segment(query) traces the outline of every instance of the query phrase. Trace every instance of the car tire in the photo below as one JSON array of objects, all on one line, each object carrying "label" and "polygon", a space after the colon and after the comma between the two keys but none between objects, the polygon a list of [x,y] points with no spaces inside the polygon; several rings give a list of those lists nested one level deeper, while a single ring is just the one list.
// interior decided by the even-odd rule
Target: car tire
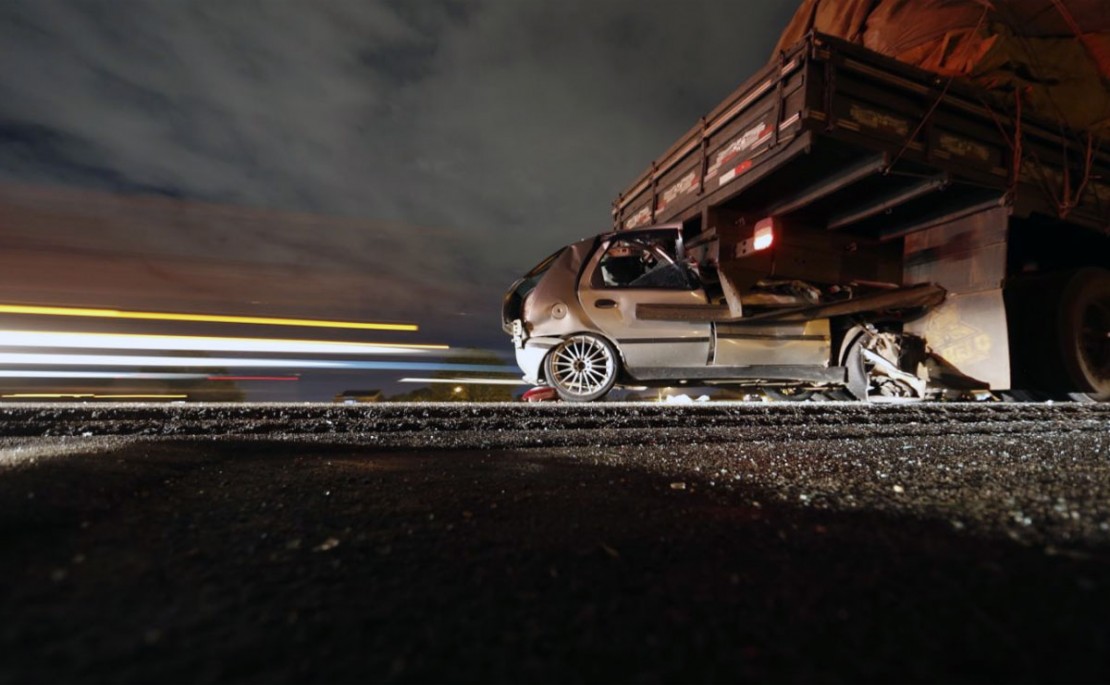
[{"label": "car tire", "polygon": [[815,391],[789,386],[778,387],[772,386],[762,388],[763,394],[769,399],[774,402],[804,402],[809,400],[814,397]]},{"label": "car tire", "polygon": [[865,360],[862,350],[869,340],[869,334],[861,328],[854,328],[845,337],[840,357],[841,365],[847,369],[847,383],[844,389],[846,393],[857,400],[865,402],[920,401],[924,399],[911,387],[903,381],[889,378],[889,376],[873,374],[869,363]]},{"label": "car tire", "polygon": [[591,402],[602,398],[614,387],[620,368],[619,357],[613,345],[599,336],[584,333],[568,336],[553,348],[543,362],[547,382],[554,387],[562,399],[569,402]]}]

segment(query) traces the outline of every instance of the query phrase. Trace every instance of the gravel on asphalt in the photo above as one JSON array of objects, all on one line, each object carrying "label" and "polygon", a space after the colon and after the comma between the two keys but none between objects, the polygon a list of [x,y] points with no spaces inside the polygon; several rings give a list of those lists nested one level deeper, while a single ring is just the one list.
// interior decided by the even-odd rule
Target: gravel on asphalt
[{"label": "gravel on asphalt", "polygon": [[875,407],[851,404],[666,406],[416,405],[0,406],[0,616],[0,682],[599,681],[1105,681],[1110,679],[1110,407],[1103,405],[924,404]]}]

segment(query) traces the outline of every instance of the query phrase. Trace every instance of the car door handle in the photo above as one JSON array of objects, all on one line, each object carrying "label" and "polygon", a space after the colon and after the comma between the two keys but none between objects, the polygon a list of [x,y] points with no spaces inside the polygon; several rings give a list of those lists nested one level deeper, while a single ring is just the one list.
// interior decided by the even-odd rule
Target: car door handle
[{"label": "car door handle", "polygon": [[595,307],[603,309],[615,308],[619,305],[617,302],[611,299],[600,299],[595,301]]}]

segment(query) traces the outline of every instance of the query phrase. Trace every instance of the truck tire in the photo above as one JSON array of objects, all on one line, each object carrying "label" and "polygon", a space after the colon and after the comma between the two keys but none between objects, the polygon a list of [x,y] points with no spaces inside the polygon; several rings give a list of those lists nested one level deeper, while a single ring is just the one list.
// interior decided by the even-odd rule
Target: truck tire
[{"label": "truck tire", "polygon": [[1058,324],[1059,341],[1064,368],[1074,388],[1100,401],[1110,400],[1110,272],[1102,269],[1089,268],[1076,271],[1066,284],[1062,294]]},{"label": "truck tire", "polygon": [[1012,368],[1016,387],[1025,390],[1040,391],[1057,394],[1084,393],[1095,400],[1110,401],[1110,271],[1092,267],[1020,278],[1007,286],[1007,308],[1010,325]]},{"label": "truck tire", "polygon": [[607,340],[595,335],[583,333],[569,336],[553,348],[544,361],[546,379],[563,400],[570,402],[589,402],[601,399],[612,389],[618,375],[620,366],[616,350]]}]

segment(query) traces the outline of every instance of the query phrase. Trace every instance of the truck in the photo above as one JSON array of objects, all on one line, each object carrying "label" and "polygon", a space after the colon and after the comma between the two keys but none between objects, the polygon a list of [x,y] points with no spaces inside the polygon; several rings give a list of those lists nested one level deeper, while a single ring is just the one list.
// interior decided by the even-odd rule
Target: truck
[{"label": "truck", "polygon": [[1065,127],[964,79],[946,77],[888,57],[846,40],[812,30],[747,80],[676,142],[620,194],[613,205],[611,230],[559,249],[513,285],[503,299],[502,318],[526,382],[552,386],[565,401],[601,400],[613,387],[729,384],[759,388],[774,400],[825,397],[874,401],[960,397],[1110,399],[1110,157],[1103,137]]}]

